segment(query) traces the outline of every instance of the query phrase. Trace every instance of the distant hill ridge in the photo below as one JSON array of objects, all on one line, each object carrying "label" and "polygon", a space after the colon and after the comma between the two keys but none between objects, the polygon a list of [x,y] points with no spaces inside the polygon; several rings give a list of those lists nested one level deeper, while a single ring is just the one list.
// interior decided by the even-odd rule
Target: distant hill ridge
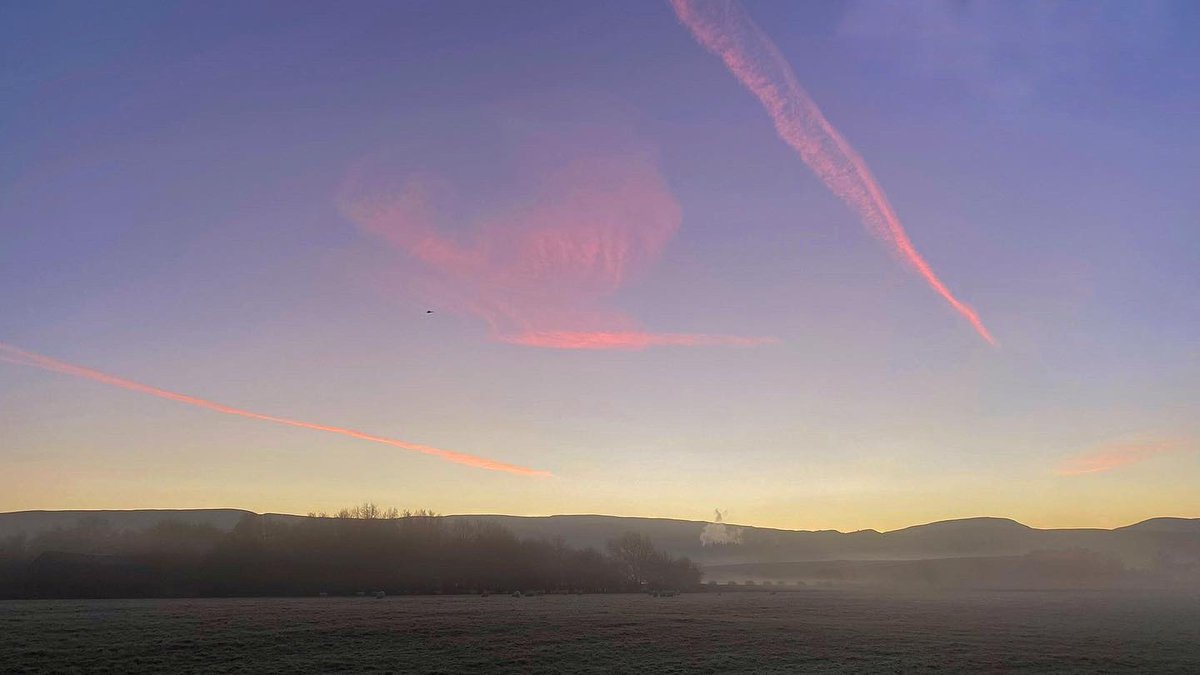
[{"label": "distant hill ridge", "polygon": [[[673,519],[590,515],[518,516],[488,514],[443,516],[448,520],[495,521],[522,537],[561,537],[568,545],[601,547],[624,532],[633,531],[648,535],[658,546],[708,566],[767,563],[844,560],[911,560],[995,556],[1017,556],[1045,550],[1089,550],[1117,559],[1133,567],[1149,566],[1165,555],[1200,559],[1200,518],[1154,518],[1116,529],[1085,528],[1037,529],[1006,518],[984,517],[940,521],[884,532],[865,530],[851,532],[790,530]],[[252,512],[238,509],[144,509],[128,510],[25,511],[0,514],[0,538],[74,526],[83,519],[103,519],[118,529],[143,529],[168,520],[209,525],[227,531]],[[263,517],[286,521],[300,520],[307,516],[267,513]],[[721,528],[722,537],[711,537],[712,528]]]}]

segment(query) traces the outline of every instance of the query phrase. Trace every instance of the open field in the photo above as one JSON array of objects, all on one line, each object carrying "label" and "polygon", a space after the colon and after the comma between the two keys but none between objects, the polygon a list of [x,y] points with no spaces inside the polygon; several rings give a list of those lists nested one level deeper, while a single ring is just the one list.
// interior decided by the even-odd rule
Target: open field
[{"label": "open field", "polygon": [[969,592],[920,596],[813,590],[794,592],[723,592],[660,598],[638,595],[443,597],[27,601],[0,601],[0,670],[11,673],[38,670],[216,670],[220,671],[373,670],[442,672],[503,669],[527,671],[749,671],[842,670],[903,671],[936,668],[959,670],[1130,670],[1162,672],[1200,672],[1200,596],[1105,592]]}]

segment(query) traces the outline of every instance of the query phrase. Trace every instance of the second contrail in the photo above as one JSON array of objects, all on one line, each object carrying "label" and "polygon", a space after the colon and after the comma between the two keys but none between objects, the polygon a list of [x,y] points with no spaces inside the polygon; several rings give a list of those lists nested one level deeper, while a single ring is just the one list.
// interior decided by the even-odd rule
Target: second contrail
[{"label": "second contrail", "polygon": [[550,476],[549,472],[501,462],[476,456],[374,435],[340,427],[317,424],[257,413],[186,395],[161,389],[31,352],[0,342],[0,361],[37,368],[88,379],[128,390],[195,406],[222,413],[290,426],[335,434],[438,457],[447,461],[483,469],[527,476]]},{"label": "second contrail", "polygon": [[775,45],[738,4],[729,0],[707,2],[702,0],[669,0],[677,16],[701,45],[721,59],[742,85],[757,97],[772,119],[778,135],[792,147],[833,193],[849,205],[877,236],[889,243],[900,258],[917,271],[938,294],[971,324],[978,334],[990,344],[997,344],[973,309],[955,297],[936,275],[911,242],[885,195],[863,160],[824,116],[816,104],[800,85],[792,69]]}]

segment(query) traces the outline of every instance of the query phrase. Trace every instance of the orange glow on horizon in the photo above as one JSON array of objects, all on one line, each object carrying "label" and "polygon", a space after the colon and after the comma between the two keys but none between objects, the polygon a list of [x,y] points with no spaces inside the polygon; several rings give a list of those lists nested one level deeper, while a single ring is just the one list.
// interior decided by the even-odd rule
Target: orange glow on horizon
[{"label": "orange glow on horizon", "polygon": [[831,191],[851,207],[877,237],[892,245],[893,253],[915,270],[956,311],[966,319],[980,336],[994,347],[997,343],[973,309],[955,297],[914,247],[883,191],[860,156],[824,116],[816,104],[798,82],[792,69],[774,44],[741,8],[733,3],[700,3],[693,0],[669,0],[679,19],[703,47],[720,58],[740,83],[758,99],[770,116],[781,139],[791,147]]},{"label": "orange glow on horizon", "polygon": [[161,389],[94,370],[60,361],[0,342],[0,361],[42,369],[92,380],[117,387],[222,413],[295,427],[330,433],[382,444],[410,451],[434,456],[447,461],[483,469],[520,475],[541,477],[550,476],[549,472],[505,463],[481,457],[369,434],[345,428],[317,424],[257,413],[186,395]]}]

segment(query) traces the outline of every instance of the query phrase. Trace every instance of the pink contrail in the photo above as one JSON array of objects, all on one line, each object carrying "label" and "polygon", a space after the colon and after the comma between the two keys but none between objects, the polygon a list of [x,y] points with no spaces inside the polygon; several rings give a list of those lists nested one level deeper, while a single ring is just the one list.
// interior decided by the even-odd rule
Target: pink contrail
[{"label": "pink contrail", "polygon": [[1069,458],[1060,464],[1056,472],[1058,475],[1069,476],[1105,472],[1145,461],[1157,456],[1183,450],[1183,445],[1180,441],[1162,440],[1113,444]]},{"label": "pink contrail", "polygon": [[669,0],[678,17],[701,45],[720,58],[740,82],[757,97],[772,119],[778,135],[795,150],[831,191],[851,207],[875,235],[892,245],[894,253],[917,271],[938,294],[966,319],[989,344],[997,344],[972,308],[957,299],[941,281],[913,245],[883,191],[862,159],[825,117],[806,91],[801,87],[793,71],[773,42],[734,1]]},{"label": "pink contrail", "polygon": [[503,338],[504,341],[516,344],[556,349],[579,350],[638,350],[656,346],[686,346],[690,347],[713,346],[751,347],[778,343],[777,338],[765,338],[718,335],[679,333],[648,333],[632,331],[602,332],[543,331],[526,333],[516,336]]},{"label": "pink contrail", "polygon": [[344,428],[317,424],[257,413],[162,389],[118,377],[84,367],[62,362],[46,356],[27,351],[0,342],[0,361],[37,368],[88,379],[118,387],[223,413],[296,427],[331,433],[430,455],[452,462],[489,470],[528,476],[550,476],[548,472],[500,462],[484,458],[423,445],[368,434]]}]

